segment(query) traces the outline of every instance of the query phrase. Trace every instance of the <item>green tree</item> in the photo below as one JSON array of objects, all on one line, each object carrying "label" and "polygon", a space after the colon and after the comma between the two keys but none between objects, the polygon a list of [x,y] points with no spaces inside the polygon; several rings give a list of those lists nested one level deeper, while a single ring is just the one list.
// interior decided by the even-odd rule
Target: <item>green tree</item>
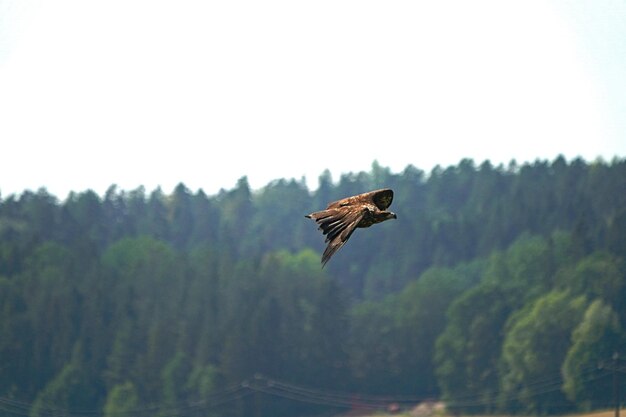
[{"label": "green tree", "polygon": [[69,248],[54,242],[46,242],[36,247],[28,258],[24,261],[25,271],[20,276],[19,281],[27,297],[23,298],[32,330],[36,337],[31,342],[32,348],[31,367],[38,372],[30,377],[40,386],[54,377],[70,360],[74,345],[79,337],[81,302],[81,298],[77,286],[81,277],[77,273],[74,255]]},{"label": "green tree", "polygon": [[[502,405],[507,408],[518,407],[527,412],[536,412],[543,413],[553,411],[556,405],[566,403],[566,399],[560,389],[560,368],[570,347],[570,339],[572,332],[581,320],[587,304],[585,297],[581,296],[573,298],[568,292],[550,292],[514,314],[510,319],[502,349]],[[553,381],[545,379],[554,377]]]},{"label": "green tree", "polygon": [[219,210],[214,199],[210,199],[201,189],[197,194],[193,196],[191,203],[191,215],[195,222],[188,238],[192,248],[199,246],[210,244],[218,247],[218,229],[220,221]]},{"label": "green tree", "polygon": [[243,177],[238,180],[235,188],[230,191],[221,190],[217,197],[220,210],[220,214],[219,237],[221,244],[230,250],[242,256],[250,255],[256,252],[252,244],[257,243],[255,239],[247,240],[248,233],[254,214],[254,209],[252,200],[252,196],[247,177]]},{"label": "green tree", "polygon": [[574,330],[572,337],[572,344],[568,351],[562,366],[562,371],[564,379],[563,390],[570,400],[576,402],[581,410],[587,411],[606,406],[612,402],[612,378],[602,377],[607,372],[601,368],[611,364],[610,359],[615,352],[619,352],[620,347],[624,346],[625,338],[617,315],[610,306],[606,304],[600,299],[596,299],[587,309],[582,320]]},{"label": "green tree", "polygon": [[31,408],[29,416],[33,417],[46,416],[52,414],[70,414],[73,410],[88,409],[94,405],[97,395],[89,378],[77,363],[67,363],[55,377],[51,379],[45,387],[37,396]]},{"label": "green tree", "polygon": [[202,399],[207,397],[214,391],[217,386],[218,374],[217,376],[218,370],[214,365],[208,364],[206,365],[200,365],[194,366],[189,375],[186,385],[187,390],[192,396],[192,398],[198,398]]},{"label": "green tree", "polygon": [[623,265],[623,260],[605,252],[594,252],[594,253],[582,259],[574,265],[562,269],[556,274],[557,280],[557,286],[571,291],[576,294],[585,294],[593,298],[597,297],[607,301],[612,304],[620,302],[620,296],[626,285],[626,280],[624,280]]},{"label": "green tree", "polygon": [[[185,383],[191,367],[187,357],[183,351],[176,351],[172,358],[164,366],[161,371],[161,378],[163,390],[161,404],[171,409],[176,409],[178,403],[186,399],[185,395],[187,394]],[[171,411],[166,410],[163,415],[168,415]]]},{"label": "green tree", "polygon": [[185,247],[191,237],[195,224],[195,220],[192,205],[192,196],[188,189],[180,182],[175,188],[172,197],[168,202],[169,210],[168,218],[170,226],[171,239],[173,246],[180,249]]},{"label": "green tree", "polygon": [[118,383],[128,376],[135,380],[142,380],[143,384],[135,386],[143,401],[156,401],[162,395],[160,375],[161,370],[174,353],[180,332],[177,324],[182,313],[179,307],[183,299],[182,274],[179,257],[168,244],[148,237],[124,239],[111,245],[102,256],[103,273],[107,276],[110,296],[112,297],[111,311],[105,311],[110,317],[110,336],[114,341],[113,349],[107,360],[109,367],[105,372],[109,383]]},{"label": "green tree", "polygon": [[107,394],[106,400],[103,408],[104,416],[107,417],[113,417],[125,414],[131,414],[138,411],[139,399],[137,391],[132,381],[126,381],[126,382],[115,385]]},{"label": "green tree", "polygon": [[376,302],[364,302],[354,306],[351,311],[350,336],[348,349],[352,374],[360,391],[380,393],[381,388],[388,392],[396,387],[395,383],[397,376],[401,371],[398,367],[401,347],[399,341],[400,336],[398,332],[398,328],[394,320],[393,297]]},{"label": "green tree", "polygon": [[460,266],[454,269],[446,268],[432,268],[423,273],[417,281],[409,285],[405,290],[401,292],[394,306],[395,312],[395,319],[399,328],[401,337],[399,342],[402,349],[396,367],[401,370],[399,377],[400,386],[404,386],[407,394],[411,393],[426,396],[434,396],[439,392],[436,384],[434,360],[436,339],[444,330],[446,323],[446,312],[451,302],[455,299],[464,291],[476,283],[482,266],[478,264]]},{"label": "green tree", "polygon": [[34,381],[33,369],[29,366],[29,362],[21,358],[33,358],[33,343],[27,343],[28,340],[33,340],[35,336],[32,330],[32,323],[27,314],[28,312],[21,288],[16,281],[0,276],[0,336],[0,358],[3,358],[0,373],[0,395],[9,395],[29,388]]},{"label": "green tree", "polygon": [[503,330],[507,320],[515,305],[512,295],[494,284],[484,283],[465,292],[452,303],[448,311],[448,322],[446,328],[437,339],[434,360],[437,378],[444,398],[449,402],[451,408],[461,409],[473,412],[493,411],[496,401],[496,396],[500,389],[500,376],[498,368],[503,341]]},{"label": "green tree", "polygon": [[106,218],[101,200],[95,192],[89,190],[78,194],[71,193],[64,205],[65,223],[63,230],[65,234],[65,240],[72,246],[74,251],[83,257],[88,256],[93,256],[109,242],[109,230],[105,222]]},{"label": "green tree", "polygon": [[[453,166],[434,168],[429,175],[410,165],[397,174],[375,161],[369,171],[345,173],[334,183],[329,171],[322,173],[318,190],[308,190],[303,180],[278,179],[253,192],[244,176],[234,188],[211,195],[190,192],[181,182],[169,196],[160,189],[148,192],[142,187],[127,192],[111,185],[103,197],[92,191],[73,193],[61,201],[44,190],[0,197],[0,356],[13,359],[0,367],[0,396],[22,401],[45,397],[73,407],[72,374],[80,378],[86,392],[96,393],[83,409],[97,409],[129,380],[146,413],[159,414],[190,399],[202,398],[221,384],[238,384],[258,371],[302,385],[336,390],[412,395],[435,392],[433,379],[454,411],[489,412],[499,391],[505,411],[534,410],[547,413],[555,403],[569,403],[556,386],[564,380],[569,398],[582,408],[600,405],[584,395],[592,377],[599,381],[605,370],[582,377],[576,363],[591,365],[608,351],[626,321],[626,278],[624,262],[626,159],[586,162],[559,157],[554,160],[495,166],[466,159]],[[358,233],[335,260],[322,270],[318,259],[324,245],[314,225],[302,217],[336,199],[383,186],[394,188],[397,222]],[[318,412],[306,406],[260,396],[261,412],[275,417]],[[255,411],[253,399],[243,398],[224,411],[235,417]],[[536,379],[553,376],[553,385],[539,387],[556,391],[539,396]],[[574,299],[594,300],[593,307],[576,309]],[[541,345],[556,333],[560,342]],[[537,357],[551,366],[534,366]],[[473,270],[475,258],[485,265]],[[39,411],[50,409],[40,400]]]},{"label": "green tree", "polygon": [[[287,181],[282,179],[270,183],[255,195],[253,201],[255,213],[251,226],[250,234],[256,237],[258,247],[267,252],[280,249],[292,251],[298,249],[307,236],[314,237],[309,231],[311,225],[303,220],[303,216],[310,211],[310,197],[305,184],[294,180]],[[289,233],[283,232],[289,229]]]}]

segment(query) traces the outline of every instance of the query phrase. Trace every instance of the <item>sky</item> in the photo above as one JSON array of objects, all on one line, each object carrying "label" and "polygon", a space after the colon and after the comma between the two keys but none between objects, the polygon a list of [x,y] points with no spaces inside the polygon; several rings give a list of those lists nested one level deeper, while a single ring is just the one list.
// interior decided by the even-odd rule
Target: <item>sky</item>
[{"label": "sky", "polygon": [[580,157],[588,161],[626,156],[626,2],[609,0],[445,1],[296,0],[230,1],[88,0],[0,0],[0,197],[44,187],[61,199],[71,191],[93,190],[101,194],[114,183],[123,190],[161,188],[168,193],[181,181],[193,191],[202,189],[210,195],[233,186],[244,175],[255,190],[278,178],[305,179],[311,190],[317,187],[319,175],[328,168],[336,181],[342,173],[369,171],[374,160],[398,173],[410,164],[429,172],[435,165],[448,166],[470,157],[478,164],[488,159],[494,164]]}]

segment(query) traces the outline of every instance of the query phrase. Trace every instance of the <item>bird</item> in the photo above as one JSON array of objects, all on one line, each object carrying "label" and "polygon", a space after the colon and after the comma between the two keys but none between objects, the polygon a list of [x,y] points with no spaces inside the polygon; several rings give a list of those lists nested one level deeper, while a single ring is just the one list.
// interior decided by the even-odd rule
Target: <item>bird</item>
[{"label": "bird", "polygon": [[321,258],[322,268],[330,259],[348,240],[356,228],[366,228],[390,219],[397,219],[397,215],[386,209],[391,205],[393,198],[393,190],[384,188],[341,199],[330,203],[325,210],[314,212],[304,216],[315,221],[319,225],[318,229],[326,236],[325,242],[328,244]]}]

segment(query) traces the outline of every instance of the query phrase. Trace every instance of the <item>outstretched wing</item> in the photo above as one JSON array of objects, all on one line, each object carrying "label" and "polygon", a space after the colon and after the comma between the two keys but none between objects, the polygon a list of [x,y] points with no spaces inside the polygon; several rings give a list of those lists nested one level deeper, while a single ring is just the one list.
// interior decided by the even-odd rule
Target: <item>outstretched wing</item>
[{"label": "outstretched wing", "polygon": [[380,189],[349,197],[333,202],[328,205],[327,209],[338,208],[349,206],[359,206],[367,204],[373,204],[380,210],[386,210],[391,204],[393,200],[393,190],[389,189]]},{"label": "outstretched wing", "polygon": [[386,210],[391,204],[393,200],[393,191],[390,189],[382,189],[380,190],[373,191],[369,193],[371,196],[371,201],[381,210]]},{"label": "outstretched wing", "polygon": [[324,265],[329,261],[333,254],[343,246],[350,237],[359,223],[362,219],[367,209],[367,207],[350,206],[329,209],[307,215],[318,223],[319,228],[326,237],[327,246],[322,256],[322,264]]}]

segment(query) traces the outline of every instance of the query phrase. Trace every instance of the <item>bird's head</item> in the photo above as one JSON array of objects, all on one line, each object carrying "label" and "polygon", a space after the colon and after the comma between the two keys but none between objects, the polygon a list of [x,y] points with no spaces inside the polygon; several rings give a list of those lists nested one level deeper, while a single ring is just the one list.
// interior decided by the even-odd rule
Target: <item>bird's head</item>
[{"label": "bird's head", "polygon": [[397,219],[397,215],[393,212],[385,212],[385,220],[393,219]]}]

